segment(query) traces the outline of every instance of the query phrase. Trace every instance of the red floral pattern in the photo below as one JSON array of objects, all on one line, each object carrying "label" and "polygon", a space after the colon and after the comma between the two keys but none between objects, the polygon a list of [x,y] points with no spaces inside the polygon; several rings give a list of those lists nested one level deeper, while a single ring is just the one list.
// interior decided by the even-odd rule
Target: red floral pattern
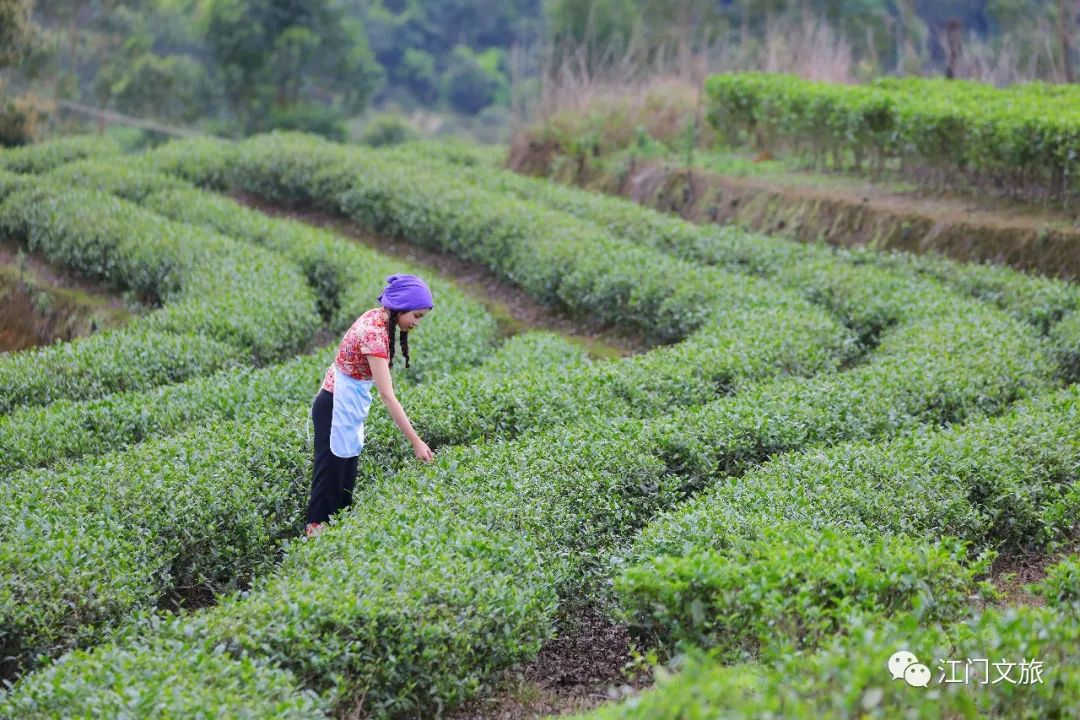
[{"label": "red floral pattern", "polygon": [[324,378],[322,388],[332,393],[334,388],[334,370],[335,364],[344,373],[359,380],[373,380],[367,355],[389,359],[389,313],[386,308],[380,307],[366,311],[353,324],[345,334],[339,346],[335,363],[330,366]]}]

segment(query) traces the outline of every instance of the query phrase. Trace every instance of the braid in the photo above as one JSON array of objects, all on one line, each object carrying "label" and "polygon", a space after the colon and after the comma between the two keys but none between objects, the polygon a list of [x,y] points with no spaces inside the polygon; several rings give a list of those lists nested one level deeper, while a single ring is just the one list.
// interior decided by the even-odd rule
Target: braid
[{"label": "braid", "polygon": [[[396,310],[391,310],[389,314],[389,353],[388,364],[392,367],[395,354],[395,347],[398,330],[397,321],[400,312]],[[402,352],[406,362],[405,368],[410,368],[410,359],[408,341],[408,332],[402,331],[400,334],[400,341]]]},{"label": "braid", "polygon": [[397,326],[396,322],[399,312],[395,310],[389,310],[389,317],[388,331],[389,335],[389,350],[388,365],[392,367],[395,354],[395,348],[397,332]]}]

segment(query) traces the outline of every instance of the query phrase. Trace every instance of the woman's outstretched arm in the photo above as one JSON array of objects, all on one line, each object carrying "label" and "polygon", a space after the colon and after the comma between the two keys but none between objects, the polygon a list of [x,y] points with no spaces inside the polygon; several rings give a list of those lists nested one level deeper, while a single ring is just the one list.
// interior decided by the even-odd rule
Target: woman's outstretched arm
[{"label": "woman's outstretched arm", "polygon": [[374,382],[381,398],[395,423],[409,440],[412,445],[416,457],[427,462],[431,462],[434,454],[414,430],[403,408],[396,397],[393,387],[388,359],[369,355],[367,357],[371,369]]}]

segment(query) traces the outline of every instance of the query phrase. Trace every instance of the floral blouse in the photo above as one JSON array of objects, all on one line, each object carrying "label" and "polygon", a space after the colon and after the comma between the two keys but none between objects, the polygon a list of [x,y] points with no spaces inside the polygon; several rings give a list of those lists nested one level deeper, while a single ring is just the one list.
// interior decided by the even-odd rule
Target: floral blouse
[{"label": "floral blouse", "polygon": [[[335,364],[343,373],[359,380],[373,380],[367,355],[389,359],[389,313],[383,306],[366,311],[358,318],[345,334],[339,346]],[[330,365],[323,381],[322,388],[332,393],[334,389],[334,365]]]}]

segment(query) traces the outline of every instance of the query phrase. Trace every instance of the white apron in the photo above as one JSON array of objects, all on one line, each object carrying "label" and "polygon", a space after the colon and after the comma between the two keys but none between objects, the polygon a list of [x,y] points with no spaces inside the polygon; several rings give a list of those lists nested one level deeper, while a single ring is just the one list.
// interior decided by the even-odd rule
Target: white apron
[{"label": "white apron", "polygon": [[358,380],[342,372],[335,364],[334,369],[334,384],[332,422],[330,434],[330,449],[335,456],[343,458],[353,457],[359,455],[364,445],[364,424],[370,408],[372,380]]}]

